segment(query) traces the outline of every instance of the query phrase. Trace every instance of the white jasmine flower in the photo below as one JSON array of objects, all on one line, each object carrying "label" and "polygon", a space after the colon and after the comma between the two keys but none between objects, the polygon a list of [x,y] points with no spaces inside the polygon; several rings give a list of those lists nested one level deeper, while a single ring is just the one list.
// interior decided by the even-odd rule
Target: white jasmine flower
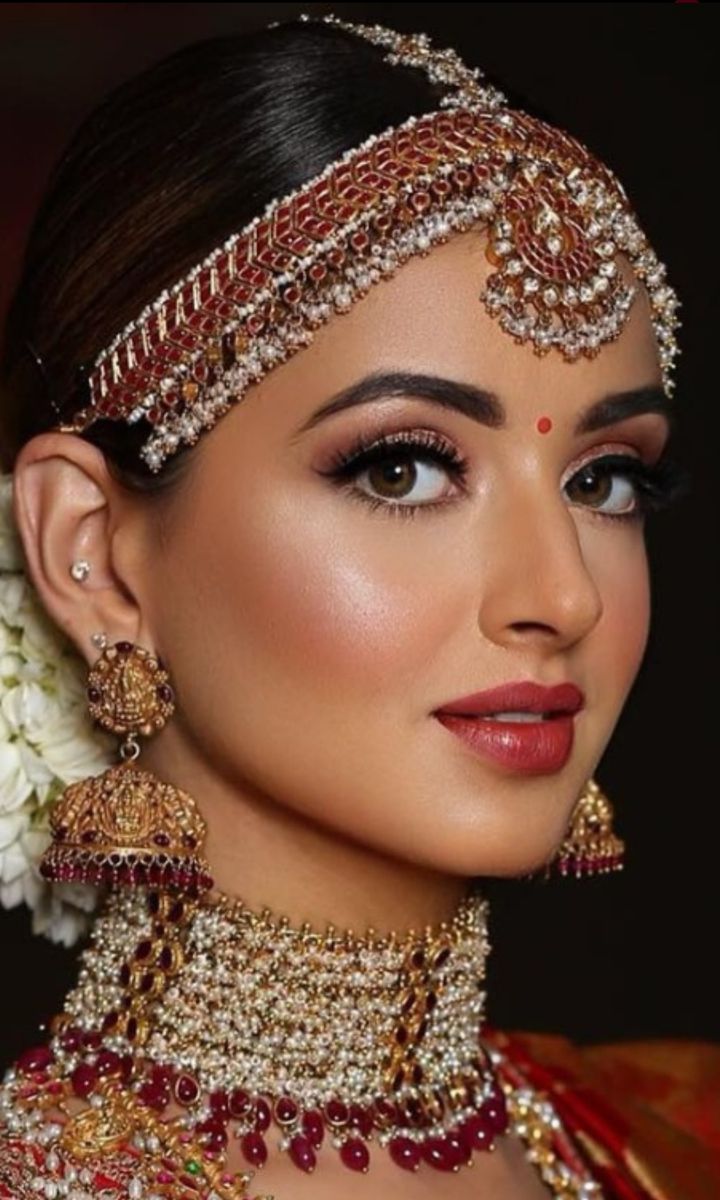
[{"label": "white jasmine flower", "polygon": [[88,929],[99,889],[81,884],[47,884],[38,872],[39,862],[50,841],[49,818],[53,803],[68,784],[101,772],[115,760],[115,739],[95,727],[87,711],[85,695],[86,664],[69,640],[49,619],[25,571],[25,561],[12,513],[12,475],[0,475],[0,904],[9,908],[24,902],[33,912],[33,931],[69,946]]}]

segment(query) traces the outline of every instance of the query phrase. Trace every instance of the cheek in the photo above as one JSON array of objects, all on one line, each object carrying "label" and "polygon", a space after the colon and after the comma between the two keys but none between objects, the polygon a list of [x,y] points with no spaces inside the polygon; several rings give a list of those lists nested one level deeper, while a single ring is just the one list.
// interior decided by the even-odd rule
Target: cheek
[{"label": "cheek", "polygon": [[637,537],[628,538],[627,551],[604,556],[599,568],[603,598],[602,641],[602,668],[605,681],[613,693],[624,696],[631,686],[641,663],[649,634],[651,601],[648,565],[642,534],[637,532]]},{"label": "cheek", "polygon": [[[274,686],[283,690],[317,691],[349,699],[357,687],[357,701],[376,701],[379,690],[389,693],[417,680],[419,670],[448,620],[441,605],[432,603],[432,556],[422,555],[417,536],[407,536],[398,527],[401,520],[366,514],[355,501],[306,492],[300,504],[296,493],[275,483],[263,504],[255,490],[251,507],[237,503],[235,515],[228,514],[217,536],[197,548],[203,562],[197,608],[211,613],[218,644],[232,649],[240,676],[251,672],[269,682],[276,671]],[[230,664],[223,654],[217,667],[227,674]]]}]

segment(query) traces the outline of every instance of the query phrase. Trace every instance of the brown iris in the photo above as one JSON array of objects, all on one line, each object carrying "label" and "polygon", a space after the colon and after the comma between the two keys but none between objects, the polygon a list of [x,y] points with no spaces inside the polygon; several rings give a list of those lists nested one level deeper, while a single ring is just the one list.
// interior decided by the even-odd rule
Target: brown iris
[{"label": "brown iris", "polygon": [[605,473],[598,471],[594,464],[588,464],[578,472],[569,485],[569,490],[575,489],[578,498],[596,504],[601,504],[609,497],[612,491],[612,478]]},{"label": "brown iris", "polygon": [[417,472],[411,461],[399,461],[389,456],[382,461],[367,468],[367,475],[372,487],[382,491],[383,487],[388,487],[390,496],[402,495],[411,488],[415,481]]}]

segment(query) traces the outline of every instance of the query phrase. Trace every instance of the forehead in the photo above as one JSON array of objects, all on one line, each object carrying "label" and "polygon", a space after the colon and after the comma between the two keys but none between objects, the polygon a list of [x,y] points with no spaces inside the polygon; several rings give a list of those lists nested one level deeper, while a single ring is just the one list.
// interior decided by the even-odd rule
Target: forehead
[{"label": "forehead", "polygon": [[636,286],[636,295],[620,336],[603,344],[594,359],[580,356],[569,363],[555,347],[541,358],[530,343],[517,343],[486,310],[479,296],[493,267],[485,256],[486,234],[480,227],[456,235],[424,256],[409,258],[392,276],[377,283],[346,313],[336,314],[315,333],[313,342],[273,371],[250,391],[240,407],[260,413],[270,398],[275,420],[291,421],[306,414],[324,398],[371,371],[405,369],[469,382],[496,393],[506,405],[511,423],[513,411],[541,410],[553,416],[570,415],[605,393],[661,382],[662,378],[648,295],[622,255],[615,260],[624,280]]}]

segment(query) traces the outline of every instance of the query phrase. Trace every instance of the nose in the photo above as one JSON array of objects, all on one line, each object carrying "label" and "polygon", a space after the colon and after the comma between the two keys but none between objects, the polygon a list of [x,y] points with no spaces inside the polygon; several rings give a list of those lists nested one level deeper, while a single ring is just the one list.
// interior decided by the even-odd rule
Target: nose
[{"label": "nose", "polygon": [[530,485],[525,493],[507,500],[501,514],[492,514],[493,536],[484,561],[482,597],[479,618],[484,635],[496,643],[515,647],[537,642],[555,650],[573,645],[587,635],[599,620],[603,609],[601,594],[584,554],[580,532],[566,500],[555,491],[551,498],[539,495],[537,486]]}]

